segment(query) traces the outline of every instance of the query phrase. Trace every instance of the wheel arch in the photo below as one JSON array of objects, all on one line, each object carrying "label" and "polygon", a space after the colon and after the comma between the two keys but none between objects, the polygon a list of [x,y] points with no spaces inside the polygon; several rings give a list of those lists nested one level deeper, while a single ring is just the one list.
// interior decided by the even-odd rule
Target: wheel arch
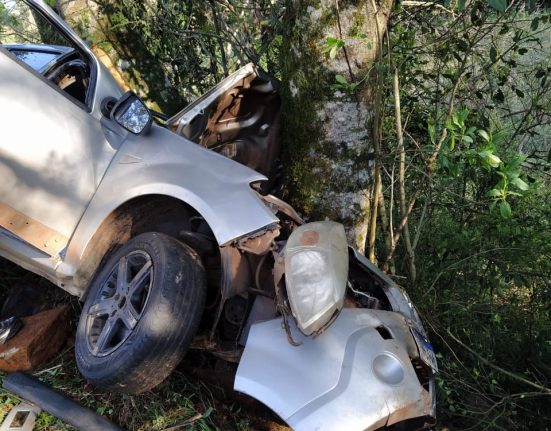
[{"label": "wheel arch", "polygon": [[[174,196],[156,193],[132,197],[119,205],[105,216],[94,231],[92,236],[86,241],[80,251],[68,249],[77,256],[66,256],[75,261],[74,272],[71,282],[71,291],[75,291],[83,299],[87,292],[87,287],[106,257],[137,235],[147,232],[160,232],[181,240],[179,233],[184,230],[190,230],[192,221],[198,220],[206,234],[214,237],[212,230],[206,219],[193,207],[186,202]],[[193,244],[189,244],[193,248]]]}]

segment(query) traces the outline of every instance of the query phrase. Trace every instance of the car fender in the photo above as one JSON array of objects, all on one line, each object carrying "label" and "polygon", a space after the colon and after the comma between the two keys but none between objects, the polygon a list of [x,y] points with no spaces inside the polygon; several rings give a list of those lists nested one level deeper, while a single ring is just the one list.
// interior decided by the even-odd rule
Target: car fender
[{"label": "car fender", "polygon": [[[153,126],[149,134],[145,136],[137,136],[124,132],[121,145],[70,240],[64,261],[57,270],[66,277],[75,274],[87,245],[104,220],[116,209],[133,198],[148,195],[163,195],[177,198],[195,209],[208,223],[219,245],[223,246],[246,234],[278,222],[277,218],[259,198],[249,184],[253,182],[267,180],[264,176],[225,157],[204,148],[161,127]],[[123,133],[111,124],[112,131]]]}]

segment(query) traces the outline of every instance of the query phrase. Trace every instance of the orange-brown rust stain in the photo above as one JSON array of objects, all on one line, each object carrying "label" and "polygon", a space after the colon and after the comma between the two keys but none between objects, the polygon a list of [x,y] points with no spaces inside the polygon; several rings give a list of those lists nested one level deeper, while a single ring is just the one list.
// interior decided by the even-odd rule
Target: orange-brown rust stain
[{"label": "orange-brown rust stain", "polygon": [[[429,392],[428,392],[420,386],[418,394],[418,399],[409,404],[406,403],[402,405],[398,404],[389,407],[391,410],[391,414],[388,422],[388,426],[404,420],[419,416],[428,415],[431,409],[432,401]],[[410,392],[404,388],[395,392],[394,396],[398,399],[405,398],[407,399]]]},{"label": "orange-brown rust stain", "polygon": [[32,218],[5,204],[0,201],[0,226],[9,231],[40,250],[52,256],[56,254],[66,246],[69,239],[62,234]]}]

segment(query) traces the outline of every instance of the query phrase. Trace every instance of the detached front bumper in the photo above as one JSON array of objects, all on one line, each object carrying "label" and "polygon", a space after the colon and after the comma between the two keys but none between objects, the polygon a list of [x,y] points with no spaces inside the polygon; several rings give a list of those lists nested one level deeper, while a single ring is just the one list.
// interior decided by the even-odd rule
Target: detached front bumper
[{"label": "detached front bumper", "polygon": [[427,347],[414,334],[410,320],[396,312],[355,308],[342,310],[335,322],[316,338],[303,336],[291,320],[293,338],[303,344],[295,348],[289,343],[280,318],[253,325],[249,334],[237,373],[234,388],[259,400],[272,409],[295,430],[373,430],[409,419],[420,418],[422,427],[425,417],[429,423],[435,412],[434,381],[430,368],[422,365],[423,355]]}]

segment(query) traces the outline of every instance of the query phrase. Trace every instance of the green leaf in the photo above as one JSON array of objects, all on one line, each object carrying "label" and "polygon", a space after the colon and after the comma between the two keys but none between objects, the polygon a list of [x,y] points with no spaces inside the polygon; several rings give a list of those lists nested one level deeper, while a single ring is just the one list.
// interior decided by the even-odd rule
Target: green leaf
[{"label": "green leaf", "polygon": [[489,197],[500,197],[502,196],[502,192],[501,191],[496,189],[493,189],[489,191],[488,194]]},{"label": "green leaf", "polygon": [[335,58],[339,49],[343,48],[345,44],[343,40],[342,39],[338,39],[330,36],[326,38],[326,43],[322,50],[326,53],[329,53],[329,58],[334,59]]},{"label": "green leaf", "polygon": [[463,137],[463,141],[467,143],[471,144],[473,143],[473,139],[472,137],[468,135],[464,135]]},{"label": "green leaf", "polygon": [[529,187],[527,183],[520,178],[519,179],[518,177],[511,180],[511,184],[515,186],[519,189],[523,191],[529,190],[528,189]]},{"label": "green leaf", "polygon": [[533,19],[530,26],[532,31],[536,31],[538,29],[539,25],[539,17],[537,17]]},{"label": "green leaf", "polygon": [[335,77],[336,80],[339,84],[344,85],[348,85],[348,83],[347,79],[343,76],[339,74],[338,73]]},{"label": "green leaf", "polygon": [[500,203],[499,207],[502,218],[507,219],[511,217],[511,208],[508,202],[504,200]]},{"label": "green leaf", "polygon": [[450,165],[448,157],[443,154],[442,153],[439,157],[439,163],[443,168],[448,169],[449,169]]},{"label": "green leaf", "polygon": [[489,5],[496,10],[502,13],[505,12],[505,11],[507,7],[507,0],[489,0]]},{"label": "green leaf", "polygon": [[460,114],[457,112],[455,112],[452,116],[452,120],[453,124],[461,128],[462,126],[462,120],[461,122]]},{"label": "green leaf", "polygon": [[433,144],[435,143],[435,126],[431,119],[427,123],[428,130],[430,139]]},{"label": "green leaf", "polygon": [[527,158],[524,156],[517,156],[507,164],[506,170],[509,171],[513,171],[520,167],[525,160]]},{"label": "green leaf", "polygon": [[497,156],[493,154],[490,153],[486,159],[486,160],[492,167],[497,168],[501,162],[501,159]]},{"label": "green leaf", "polygon": [[462,125],[463,126],[470,112],[468,108],[465,108],[458,111],[458,115]]},{"label": "green leaf", "polygon": [[488,134],[485,130],[479,130],[478,132],[481,137],[487,142],[491,141],[490,140],[490,138]]},{"label": "green leaf", "polygon": [[520,171],[516,170],[515,171],[511,171],[507,169],[505,169],[506,176],[509,181],[511,181],[514,179],[519,177],[520,175]]},{"label": "green leaf", "polygon": [[490,49],[490,60],[493,62],[495,62],[497,58],[497,51],[495,47],[493,45]]},{"label": "green leaf", "polygon": [[492,167],[497,168],[501,162],[501,160],[498,156],[494,154],[489,151],[482,151],[478,153],[481,158]]}]

